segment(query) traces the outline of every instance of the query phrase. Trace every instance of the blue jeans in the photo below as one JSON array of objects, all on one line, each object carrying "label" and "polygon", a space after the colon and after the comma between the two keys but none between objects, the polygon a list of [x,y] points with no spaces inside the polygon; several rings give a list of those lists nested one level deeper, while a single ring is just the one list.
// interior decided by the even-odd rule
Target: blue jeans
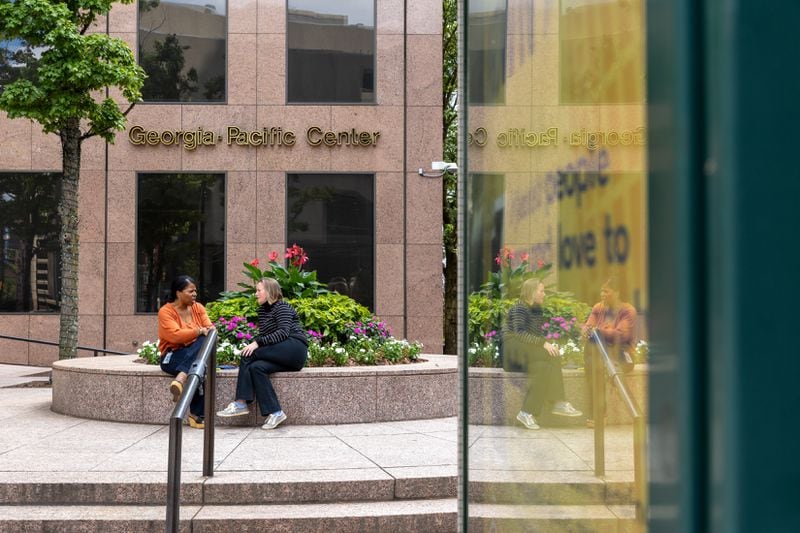
[{"label": "blue jeans", "polygon": [[[169,362],[165,364],[163,356],[160,365],[162,371],[173,376],[177,376],[181,372],[188,373],[202,346],[205,336],[201,334],[194,343],[186,347],[173,351]],[[190,412],[194,415],[200,417],[204,417],[204,397],[203,384],[202,380],[192,399],[190,406]]]}]

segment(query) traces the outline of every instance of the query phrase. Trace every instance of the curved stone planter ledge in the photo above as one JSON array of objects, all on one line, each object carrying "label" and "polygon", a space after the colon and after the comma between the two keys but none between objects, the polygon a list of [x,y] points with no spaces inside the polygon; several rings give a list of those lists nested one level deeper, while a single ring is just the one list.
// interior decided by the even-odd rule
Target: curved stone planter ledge
[{"label": "curved stone planter ledge", "polygon": [[[350,367],[324,367],[306,368],[299,372],[274,374],[272,379],[283,409],[288,415],[287,424],[340,424],[436,418],[455,416],[457,408],[457,357],[445,355],[421,355],[426,362],[398,365]],[[52,410],[60,414],[93,419],[126,422],[166,424],[174,406],[167,388],[172,378],[155,366],[136,363],[137,355],[73,359],[53,362],[53,388]],[[221,409],[233,399],[238,369],[218,370],[217,379],[216,410]],[[252,406],[250,415],[216,420],[218,424],[235,425],[253,425],[262,423],[264,419]]]}]

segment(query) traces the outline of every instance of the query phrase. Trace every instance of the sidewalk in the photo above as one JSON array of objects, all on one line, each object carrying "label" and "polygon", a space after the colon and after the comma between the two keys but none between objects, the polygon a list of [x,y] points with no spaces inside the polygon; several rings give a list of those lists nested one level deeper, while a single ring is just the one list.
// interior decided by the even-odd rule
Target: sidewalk
[{"label": "sidewalk", "polygon": [[[216,426],[215,472],[263,472],[269,476],[305,473],[303,477],[343,470],[381,473],[396,476],[420,475],[455,476],[457,463],[457,427],[455,418],[364,424],[302,426],[287,424],[272,431],[250,428]],[[167,472],[168,426],[105,422],[67,417],[50,411],[51,389],[44,387],[7,388],[46,377],[24,377],[43,372],[42,368],[0,364],[0,476],[3,480],[33,472]],[[518,427],[496,426],[469,426],[470,470],[496,471],[591,472],[593,465],[592,431],[581,428],[555,428],[530,431]],[[631,472],[632,450],[629,425],[607,427],[607,471]],[[183,471],[199,475],[202,469],[202,431],[186,427],[183,433]]]}]

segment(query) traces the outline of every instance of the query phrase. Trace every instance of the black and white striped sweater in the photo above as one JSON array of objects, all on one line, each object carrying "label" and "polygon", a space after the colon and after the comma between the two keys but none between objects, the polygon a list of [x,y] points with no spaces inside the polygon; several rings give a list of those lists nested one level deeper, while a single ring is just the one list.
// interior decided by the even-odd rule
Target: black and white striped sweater
[{"label": "black and white striped sweater", "polygon": [[529,306],[519,301],[509,310],[507,319],[503,326],[503,339],[516,339],[526,343],[538,346],[543,346],[546,340],[543,334],[542,326],[545,320],[541,306]]},{"label": "black and white striped sweater", "polygon": [[274,344],[284,341],[291,337],[295,338],[307,345],[308,342],[306,334],[296,312],[289,304],[281,299],[273,304],[266,303],[258,307],[258,315],[259,333],[255,340],[258,345],[262,346]]}]

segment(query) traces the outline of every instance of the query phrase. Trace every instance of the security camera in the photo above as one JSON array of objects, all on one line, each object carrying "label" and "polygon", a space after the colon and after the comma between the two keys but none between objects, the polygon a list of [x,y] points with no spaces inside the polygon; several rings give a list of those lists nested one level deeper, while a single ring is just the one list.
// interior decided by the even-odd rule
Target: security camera
[{"label": "security camera", "polygon": [[431,163],[431,169],[435,171],[446,171],[444,172],[450,171],[454,173],[458,171],[458,167],[456,163],[445,162],[441,161],[436,161]]}]

